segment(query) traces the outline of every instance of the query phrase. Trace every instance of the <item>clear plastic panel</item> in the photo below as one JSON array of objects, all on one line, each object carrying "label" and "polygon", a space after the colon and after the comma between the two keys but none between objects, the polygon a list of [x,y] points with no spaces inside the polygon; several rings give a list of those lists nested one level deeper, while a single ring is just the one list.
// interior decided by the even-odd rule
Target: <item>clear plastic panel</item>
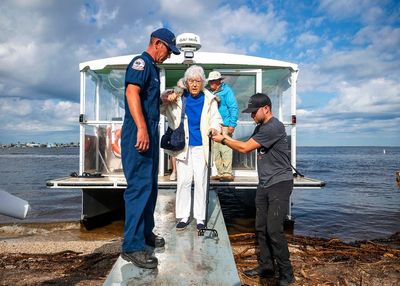
[{"label": "clear plastic panel", "polygon": [[247,107],[248,98],[256,92],[256,74],[242,74],[228,75],[224,74],[224,82],[228,84],[233,90],[235,94],[238,103],[239,113],[239,121],[252,121],[248,114],[241,113],[241,111]]},{"label": "clear plastic panel", "polygon": [[279,97],[282,101],[281,115],[284,122],[290,122],[291,118],[291,111],[290,107],[291,103],[290,89],[291,85],[290,83],[291,71],[287,68],[281,68],[279,69],[267,69],[263,70],[262,79],[262,91],[270,96],[272,104],[272,110],[275,117],[279,118]]},{"label": "clear plastic panel", "polygon": [[87,120],[95,120],[95,106],[96,90],[97,78],[95,74],[89,72],[85,72],[85,116]]},{"label": "clear plastic panel", "polygon": [[99,93],[99,120],[105,121],[110,120],[122,120],[124,113],[124,84],[125,70],[107,69],[97,73],[99,77],[100,86]]},{"label": "clear plastic panel", "polygon": [[[94,72],[90,71],[86,72],[85,99],[85,114],[87,120],[114,121],[122,121],[124,114],[124,84],[125,70],[119,69],[107,69]],[[98,98],[96,98],[97,94],[96,93],[98,89]],[[99,106],[96,105],[98,101]]]},{"label": "clear plastic panel", "polygon": [[[254,129],[255,125],[251,117],[247,114],[241,113],[241,111],[247,107],[248,98],[256,92],[256,74],[243,74],[223,74],[224,82],[228,84],[233,90],[235,94],[238,103],[239,115],[239,120],[238,124],[235,129],[233,138],[240,140],[247,140],[251,135]],[[232,166],[233,170],[255,170],[256,167],[255,152],[252,152],[247,154],[243,154],[233,150]]]},{"label": "clear plastic panel", "polygon": [[94,126],[92,125],[86,126],[85,143],[85,162],[84,171],[90,173],[100,173],[104,175],[115,175],[121,173],[122,175],[122,167],[120,146],[121,124],[111,123],[110,124]]}]

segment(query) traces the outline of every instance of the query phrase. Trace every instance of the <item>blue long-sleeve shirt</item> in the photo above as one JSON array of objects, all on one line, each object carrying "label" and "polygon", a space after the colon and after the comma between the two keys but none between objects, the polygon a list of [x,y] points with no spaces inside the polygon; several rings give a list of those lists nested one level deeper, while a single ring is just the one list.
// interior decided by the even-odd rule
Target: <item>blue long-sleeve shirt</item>
[{"label": "blue long-sleeve shirt", "polygon": [[224,126],[235,127],[236,127],[238,118],[238,105],[233,91],[227,84],[223,83],[222,83],[219,89],[213,93],[216,95],[220,98],[219,109],[220,114],[222,118]]}]

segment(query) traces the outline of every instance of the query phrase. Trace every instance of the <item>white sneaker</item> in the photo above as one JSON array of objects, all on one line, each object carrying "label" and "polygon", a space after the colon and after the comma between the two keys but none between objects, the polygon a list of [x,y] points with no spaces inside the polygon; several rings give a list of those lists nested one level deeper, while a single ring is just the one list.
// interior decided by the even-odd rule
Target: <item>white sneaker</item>
[{"label": "white sneaker", "polygon": [[169,179],[171,181],[176,181],[177,180],[177,176],[176,172],[172,172]]}]

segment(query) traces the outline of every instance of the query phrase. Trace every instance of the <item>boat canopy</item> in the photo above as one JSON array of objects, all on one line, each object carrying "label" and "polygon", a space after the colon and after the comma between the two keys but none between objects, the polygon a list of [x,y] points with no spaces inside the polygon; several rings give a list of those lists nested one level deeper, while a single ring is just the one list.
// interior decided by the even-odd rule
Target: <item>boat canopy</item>
[{"label": "boat canopy", "polygon": [[[298,65],[288,62],[253,56],[224,53],[202,52],[196,52],[193,59],[194,63],[202,65],[213,65],[222,66],[226,65],[232,67],[232,66],[253,67],[285,68],[289,68],[293,71],[298,71]],[[84,62],[79,64],[80,71],[83,71],[87,69],[95,70],[99,70],[112,67],[121,66],[126,67],[135,55],[128,55],[124,56],[113,57]],[[174,55],[168,59],[162,64],[160,66],[183,64],[184,60],[183,53],[179,55]]]},{"label": "boat canopy", "polygon": [[[274,116],[284,123],[289,137],[292,164],[296,167],[296,87],[298,68],[296,64],[266,58],[235,54],[204,52],[195,52],[192,59],[185,58],[184,54],[172,56],[159,66],[160,70],[160,87],[161,91],[174,86],[183,75],[189,64],[196,64],[202,66],[206,74],[215,70],[219,71],[224,77],[224,82],[231,86],[237,99],[239,110],[243,110],[247,105],[248,98],[258,92],[266,93],[271,97]],[[81,76],[81,91],[80,120],[81,130],[80,173],[87,172],[115,175],[122,170],[119,147],[120,131],[125,111],[124,107],[125,69],[135,55],[127,55],[84,62],[79,65]],[[235,176],[257,176],[256,153],[244,154],[234,151],[233,156],[233,172]],[[249,139],[254,129],[254,122],[248,114],[239,113],[239,120],[234,133],[234,138],[241,140]],[[159,175],[164,175],[170,168],[169,159],[162,148],[160,155],[160,162]],[[164,134],[168,123],[163,115],[160,120],[160,135]]]}]

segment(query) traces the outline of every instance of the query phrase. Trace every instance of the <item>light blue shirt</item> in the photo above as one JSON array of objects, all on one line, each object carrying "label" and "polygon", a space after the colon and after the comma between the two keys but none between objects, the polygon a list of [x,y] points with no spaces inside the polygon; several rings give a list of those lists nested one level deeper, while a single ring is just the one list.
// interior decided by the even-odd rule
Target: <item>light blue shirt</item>
[{"label": "light blue shirt", "polygon": [[216,95],[220,98],[219,108],[219,112],[222,118],[224,126],[232,127],[236,127],[238,118],[238,105],[233,91],[227,84],[223,83],[222,82],[220,88],[216,91],[213,93]]}]

